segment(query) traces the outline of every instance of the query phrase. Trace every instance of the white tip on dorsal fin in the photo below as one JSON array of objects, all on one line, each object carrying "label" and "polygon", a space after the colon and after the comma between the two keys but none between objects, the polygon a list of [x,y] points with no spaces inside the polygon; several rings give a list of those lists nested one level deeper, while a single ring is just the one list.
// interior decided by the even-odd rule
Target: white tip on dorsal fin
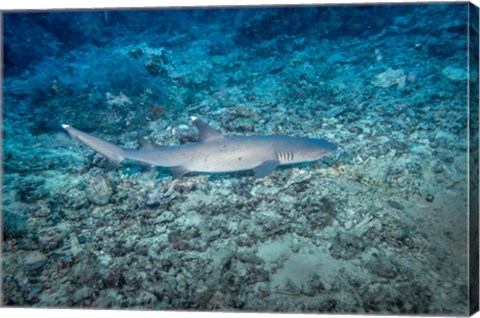
[{"label": "white tip on dorsal fin", "polygon": [[192,121],[196,121],[198,118],[196,116],[192,116],[190,117]]},{"label": "white tip on dorsal fin", "polygon": [[64,124],[60,125],[65,129],[69,128],[70,126],[71,125]]},{"label": "white tip on dorsal fin", "polygon": [[218,131],[201,120],[194,116],[190,117],[197,128],[199,132],[199,142],[205,142],[221,138],[223,138],[222,134]]}]

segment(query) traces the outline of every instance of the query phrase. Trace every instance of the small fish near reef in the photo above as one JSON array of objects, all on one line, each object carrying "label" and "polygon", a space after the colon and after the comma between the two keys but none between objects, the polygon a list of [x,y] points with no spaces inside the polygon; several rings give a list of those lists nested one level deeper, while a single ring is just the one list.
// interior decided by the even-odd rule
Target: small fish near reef
[{"label": "small fish near reef", "polygon": [[204,172],[211,173],[253,170],[256,178],[264,177],[268,175],[278,166],[319,160],[324,155],[337,149],[337,145],[326,140],[302,137],[294,137],[277,135],[265,136],[224,136],[218,131],[196,117],[190,117],[199,131],[199,141],[176,146],[171,146],[156,148],[148,144],[143,138],[139,137],[140,149],[125,149],[76,129],[69,125],[61,125],[72,136],[109,159],[107,169],[113,169],[126,158],[134,160],[148,166],[170,167],[174,178],[179,178],[190,172]]}]

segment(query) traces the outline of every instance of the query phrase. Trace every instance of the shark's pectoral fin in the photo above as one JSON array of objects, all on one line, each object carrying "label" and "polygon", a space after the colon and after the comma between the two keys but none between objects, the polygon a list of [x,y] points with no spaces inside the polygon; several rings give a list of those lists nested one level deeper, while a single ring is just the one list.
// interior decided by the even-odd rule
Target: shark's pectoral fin
[{"label": "shark's pectoral fin", "polygon": [[258,166],[254,168],[253,169],[256,178],[259,178],[264,177],[270,174],[280,163],[279,161],[275,160],[269,160],[264,162]]},{"label": "shark's pectoral fin", "polygon": [[175,167],[171,167],[172,174],[174,179],[178,179],[191,171],[186,168],[187,167],[181,166],[177,166]]}]

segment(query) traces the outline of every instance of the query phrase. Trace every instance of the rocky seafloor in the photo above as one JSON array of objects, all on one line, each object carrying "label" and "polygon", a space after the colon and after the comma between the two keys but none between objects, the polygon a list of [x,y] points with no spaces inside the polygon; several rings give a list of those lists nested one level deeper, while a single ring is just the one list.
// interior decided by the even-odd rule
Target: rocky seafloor
[{"label": "rocky seafloor", "polygon": [[[467,4],[434,4],[423,5],[137,11],[30,13],[9,13],[4,16],[5,64],[4,68],[2,297],[5,306],[281,312],[466,314],[468,309],[467,222]],[[223,174],[191,174],[173,181],[169,169],[146,170],[134,162],[126,162],[113,171],[105,172],[105,160],[89,148],[72,141],[59,125],[65,123],[127,148],[137,148],[137,133],[158,147],[196,141],[196,132],[188,118],[196,115],[227,135],[281,134],[322,138],[337,143],[340,149],[317,162],[279,168],[265,178],[255,179],[250,172]]]}]

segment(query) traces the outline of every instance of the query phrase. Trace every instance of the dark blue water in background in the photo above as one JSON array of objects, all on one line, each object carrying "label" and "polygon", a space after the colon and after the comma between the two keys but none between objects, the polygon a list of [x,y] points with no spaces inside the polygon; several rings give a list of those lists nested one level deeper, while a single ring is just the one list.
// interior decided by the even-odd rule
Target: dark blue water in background
[{"label": "dark blue water in background", "polygon": [[[458,4],[187,9],[4,13],[3,116],[3,302],[10,306],[219,310],[228,311],[466,314],[468,293],[466,188],[467,184],[467,4]],[[158,147],[196,141],[196,130],[190,126],[189,116],[198,116],[227,135],[281,134],[324,138],[340,145],[341,149],[317,163],[281,168],[265,179],[255,180],[249,172],[229,174],[193,174],[173,182],[168,169],[146,170],[131,161],[113,171],[104,172],[104,159],[90,149],[71,141],[60,126],[65,123],[124,147],[135,148],[137,133]]]}]

